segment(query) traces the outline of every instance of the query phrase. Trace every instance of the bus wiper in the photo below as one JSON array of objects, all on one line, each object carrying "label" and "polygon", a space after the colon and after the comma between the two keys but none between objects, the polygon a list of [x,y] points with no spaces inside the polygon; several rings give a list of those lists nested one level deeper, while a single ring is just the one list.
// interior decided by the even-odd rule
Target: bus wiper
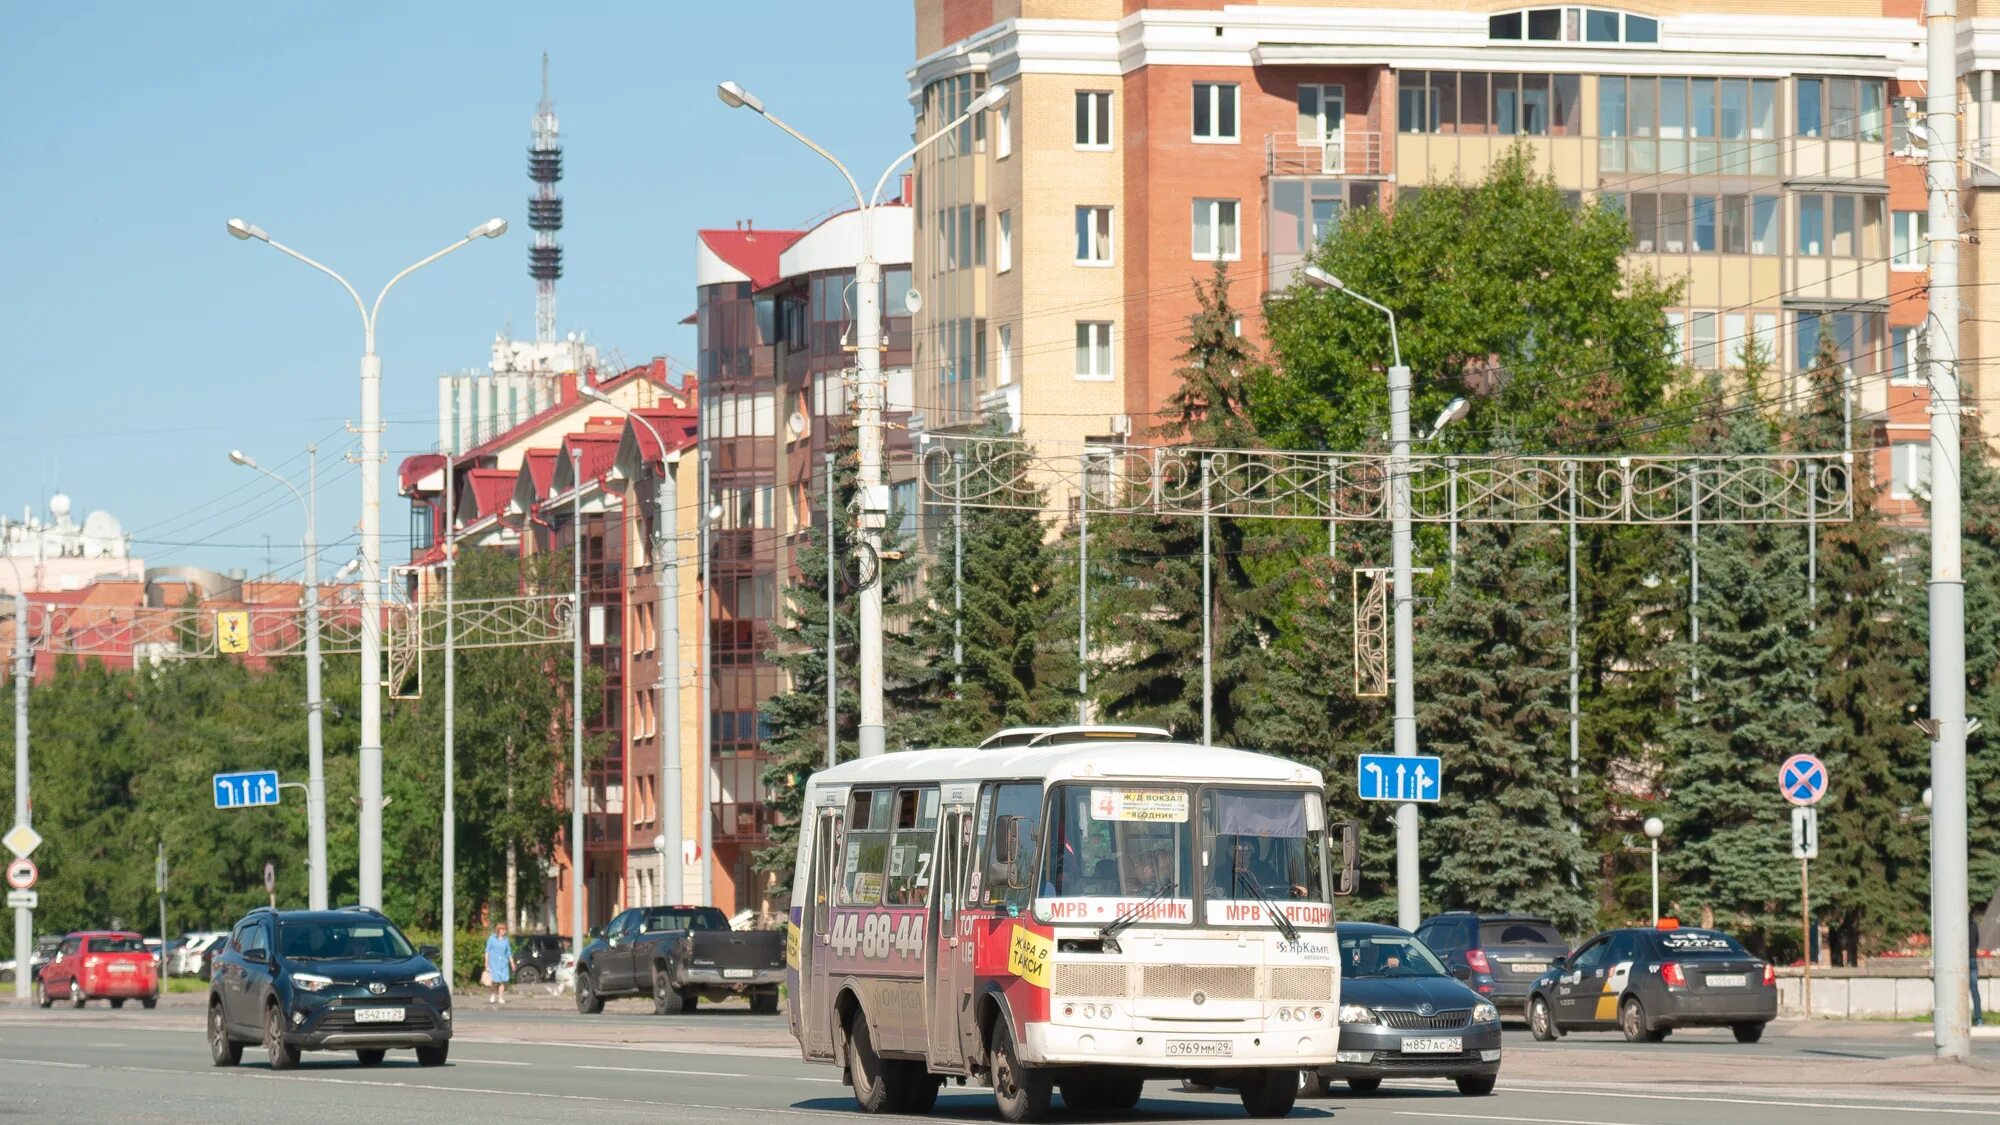
[{"label": "bus wiper", "polygon": [[1264,907],[1268,915],[1288,942],[1296,943],[1300,940],[1295,926],[1284,914],[1252,874],[1246,870],[1238,870],[1233,874],[1247,884],[1253,895]]},{"label": "bus wiper", "polygon": [[1138,902],[1129,905],[1113,920],[1100,929],[1098,937],[1114,952],[1122,952],[1116,941],[1116,935],[1141,920],[1151,906],[1170,897],[1175,888],[1175,880],[1169,879],[1155,892]]}]

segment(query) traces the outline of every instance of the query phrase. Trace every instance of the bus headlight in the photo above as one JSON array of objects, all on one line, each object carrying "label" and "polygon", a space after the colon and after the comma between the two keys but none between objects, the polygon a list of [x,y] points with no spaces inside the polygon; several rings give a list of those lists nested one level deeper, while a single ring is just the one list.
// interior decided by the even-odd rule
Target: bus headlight
[{"label": "bus headlight", "polygon": [[1339,1011],[1339,1023],[1344,1024],[1373,1024],[1378,1022],[1376,1014],[1370,1009],[1364,1005],[1354,1004],[1343,1004]]}]

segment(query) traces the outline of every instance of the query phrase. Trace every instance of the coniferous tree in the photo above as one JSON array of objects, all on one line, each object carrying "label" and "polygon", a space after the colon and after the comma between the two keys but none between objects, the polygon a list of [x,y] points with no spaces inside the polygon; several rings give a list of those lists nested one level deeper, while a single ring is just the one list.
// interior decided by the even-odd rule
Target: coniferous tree
[{"label": "coniferous tree", "polygon": [[[1993,739],[2000,730],[2000,474],[1976,417],[1967,417],[1961,464],[1961,497],[1964,516],[1962,547],[1965,587],[1965,631],[1968,715],[1981,721],[1982,729],[1969,737],[1966,760],[1970,899],[1981,909],[2000,891],[2000,754]],[[1928,601],[1924,584],[1928,571],[1928,553],[1919,547],[1906,560],[1920,637],[1928,633]],[[1917,666],[1917,683],[1911,717],[1929,716],[1929,660],[1926,652]],[[1930,784],[1929,747],[1927,743],[1908,773],[1908,788],[1919,793]]]},{"label": "coniferous tree", "polygon": [[[1786,525],[1733,522],[1745,518],[1732,504],[1727,465],[1713,465],[1703,472],[1700,641],[1677,646],[1690,675],[1689,690],[1667,730],[1662,814],[1667,826],[1662,856],[1662,904],[1701,913],[1762,949],[1789,947],[1795,930],[1796,879],[1790,878],[1790,817],[1776,790],[1778,766],[1793,753],[1826,754],[1835,733],[1818,692],[1827,657],[1814,636],[1805,587],[1805,542],[1799,529]],[[1697,436],[1700,447],[1721,456],[1769,453],[1776,447],[1770,424],[1754,409],[1727,409],[1718,383],[1711,383],[1710,413]]]}]

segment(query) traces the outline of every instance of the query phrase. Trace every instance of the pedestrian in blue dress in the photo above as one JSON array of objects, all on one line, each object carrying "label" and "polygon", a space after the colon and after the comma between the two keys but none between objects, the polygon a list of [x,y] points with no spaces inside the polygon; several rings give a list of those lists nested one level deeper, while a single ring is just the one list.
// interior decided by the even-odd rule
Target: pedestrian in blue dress
[{"label": "pedestrian in blue dress", "polygon": [[505,1004],[505,988],[510,981],[515,959],[506,923],[502,921],[496,924],[493,932],[486,941],[484,954],[485,968],[484,974],[492,991],[489,997],[489,1003]]}]

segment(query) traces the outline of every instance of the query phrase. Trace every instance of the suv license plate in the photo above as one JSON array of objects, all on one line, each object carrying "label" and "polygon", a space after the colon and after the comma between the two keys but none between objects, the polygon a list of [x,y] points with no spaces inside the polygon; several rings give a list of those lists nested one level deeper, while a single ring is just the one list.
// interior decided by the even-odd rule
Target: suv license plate
[{"label": "suv license plate", "polygon": [[1511,966],[1516,973],[1529,974],[1538,976],[1547,971],[1550,962],[1544,961],[1530,961],[1522,960],[1513,962]]},{"label": "suv license plate", "polygon": [[724,977],[730,979],[746,979],[754,976],[754,970],[737,968],[739,969],[725,969],[723,973]]},{"label": "suv license plate", "polygon": [[1404,1054],[1436,1054],[1459,1053],[1463,1050],[1461,1037],[1410,1037],[1403,1039],[1401,1048]]},{"label": "suv license plate", "polygon": [[1165,1053],[1167,1057],[1233,1057],[1233,1042],[1225,1040],[1180,1040],[1168,1039],[1165,1045]]},{"label": "suv license plate", "polygon": [[374,1007],[355,1009],[355,1022],[360,1023],[399,1023],[405,1020],[405,1009],[398,1007]]},{"label": "suv license plate", "polygon": [[1747,974],[1710,974],[1704,979],[1708,987],[1726,988],[1744,987],[1747,983]]}]

